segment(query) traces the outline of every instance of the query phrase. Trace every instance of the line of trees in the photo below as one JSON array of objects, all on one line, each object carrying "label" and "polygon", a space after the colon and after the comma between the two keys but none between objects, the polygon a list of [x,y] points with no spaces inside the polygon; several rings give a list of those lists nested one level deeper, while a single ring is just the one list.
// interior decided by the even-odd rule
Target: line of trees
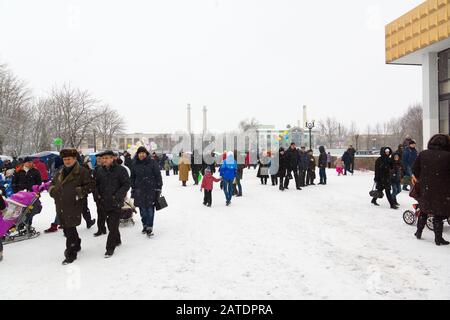
[{"label": "line of trees", "polygon": [[320,134],[316,139],[316,144],[321,144],[325,145],[329,148],[344,148],[351,144],[359,150],[369,150],[378,149],[384,146],[389,146],[395,149],[408,135],[416,140],[419,149],[423,149],[423,110],[421,104],[412,104],[401,117],[391,119],[385,122],[367,126],[364,130],[360,130],[355,121],[348,126],[332,117],[328,117],[318,122],[318,126]]},{"label": "line of trees", "polygon": [[63,142],[63,147],[79,148],[94,136],[94,131],[99,140],[101,149],[108,149],[112,147],[114,135],[123,132],[125,128],[125,122],[120,114],[88,91],[73,87],[69,84],[65,84],[59,87],[54,87],[46,97],[35,97],[25,81],[20,79],[5,65],[0,65],[0,154],[6,154],[16,156],[55,149],[53,143],[55,138],[61,138]]}]

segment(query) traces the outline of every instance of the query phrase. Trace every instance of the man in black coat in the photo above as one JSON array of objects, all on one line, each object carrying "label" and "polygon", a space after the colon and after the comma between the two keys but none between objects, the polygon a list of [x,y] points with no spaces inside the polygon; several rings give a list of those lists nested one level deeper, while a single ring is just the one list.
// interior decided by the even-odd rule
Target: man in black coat
[{"label": "man in black coat", "polygon": [[285,180],[284,186],[285,187],[283,188],[288,189],[289,183],[290,178],[292,178],[292,172],[294,177],[297,190],[301,190],[299,183],[298,169],[298,165],[299,153],[296,147],[295,143],[291,143],[290,147],[286,152],[287,175],[287,176]]},{"label": "man in black coat", "polygon": [[309,156],[307,152],[306,151],[306,147],[302,145],[299,155],[298,163],[299,167],[299,181],[300,187],[305,187],[306,185],[306,174],[308,169],[309,161]]},{"label": "man in black coat", "polygon": [[288,180],[287,175],[287,161],[286,154],[284,148],[281,147],[279,150],[278,170],[278,174],[277,175],[280,179],[279,183],[279,187],[280,191],[284,191],[285,187],[284,186],[284,179]]},{"label": "man in black coat", "polygon": [[22,168],[17,170],[14,174],[12,181],[12,188],[14,193],[21,191],[27,191],[31,192],[34,185],[41,185],[42,181],[40,173],[37,169],[33,167],[32,159],[27,157],[24,162]]},{"label": "man in black coat", "polygon": [[[15,172],[12,181],[12,188],[14,193],[21,191],[26,191],[31,192],[34,185],[41,185],[42,181],[40,173],[33,165],[33,159],[27,156],[24,160],[22,167]],[[38,214],[42,211],[42,206],[40,200],[36,200],[33,206],[33,208],[30,214],[27,218],[24,224],[22,224],[18,227],[21,228],[26,227],[31,228],[33,217]]]},{"label": "man in black coat", "polygon": [[347,151],[345,151],[342,157],[342,161],[344,162],[344,175],[347,175],[347,172],[349,172],[353,174],[353,172],[351,168],[352,158],[351,153],[349,148]]},{"label": "man in black coat", "polygon": [[131,172],[131,196],[134,200],[134,205],[139,208],[143,226],[142,233],[146,234],[150,237],[153,233],[154,218],[155,206],[155,202],[159,196],[160,196],[163,184],[161,173],[158,164],[150,157],[148,152],[145,147],[140,147],[137,151],[136,155],[133,161]]},{"label": "man in black coat", "polygon": [[105,216],[109,232],[106,247],[105,259],[111,257],[114,253],[116,246],[121,245],[121,239],[119,229],[121,209],[124,205],[124,201],[131,184],[129,175],[125,168],[114,161],[115,155],[113,151],[106,151],[102,154],[103,162],[103,169],[98,171],[95,178],[96,184],[96,190],[95,195],[97,198],[97,203],[100,203]]},{"label": "man in black coat", "polygon": [[352,146],[354,145],[350,145],[348,149],[348,151],[350,155],[350,170],[349,170],[352,174],[353,175],[355,168],[355,158],[357,150]]},{"label": "man in black coat", "polygon": [[[376,184],[376,189],[381,192],[385,191],[387,199],[388,199],[391,209],[398,209],[398,207],[395,203],[395,201],[391,194],[391,173],[393,166],[392,157],[392,152],[391,148],[387,147],[383,147],[380,151],[380,157],[376,160],[375,165],[375,176],[374,181]],[[377,198],[373,198],[371,203],[378,207]]]}]

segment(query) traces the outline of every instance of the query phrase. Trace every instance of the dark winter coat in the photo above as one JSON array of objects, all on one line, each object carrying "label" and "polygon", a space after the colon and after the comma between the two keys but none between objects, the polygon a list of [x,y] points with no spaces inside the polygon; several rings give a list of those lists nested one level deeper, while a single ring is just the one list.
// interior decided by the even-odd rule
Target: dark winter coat
[{"label": "dark winter coat", "polygon": [[326,168],[328,163],[327,160],[327,154],[324,146],[320,146],[319,149],[320,153],[318,161],[318,167],[321,168]]},{"label": "dark winter coat", "polygon": [[296,149],[289,148],[285,153],[286,157],[286,160],[287,170],[296,170],[298,166],[299,151]]},{"label": "dark winter coat", "polygon": [[[392,160],[391,180],[392,183],[400,183],[403,175],[403,167],[401,162],[399,159],[398,161]],[[396,155],[396,153],[393,154]]]},{"label": "dark winter coat", "polygon": [[125,166],[126,166],[131,170],[133,159],[132,161],[131,155],[127,154],[125,157],[125,161],[124,162]]},{"label": "dark winter coat", "polygon": [[403,151],[402,158],[402,163],[405,168],[411,168],[417,158],[418,154],[417,150],[415,148],[413,149],[409,147]]},{"label": "dark winter coat", "polygon": [[418,179],[419,187],[419,204],[420,208],[424,213],[447,217],[450,217],[450,144],[449,137],[445,135],[437,135],[432,138],[428,146],[428,150],[421,152],[414,164],[412,169],[414,176]]},{"label": "dark winter coat", "polygon": [[96,172],[96,190],[95,192],[97,205],[101,206],[102,209],[106,211],[120,210],[123,206],[124,200],[131,185],[128,173],[124,167],[114,162],[110,168],[104,167]]},{"label": "dark winter coat", "polygon": [[355,148],[352,147],[348,149],[347,152],[348,152],[350,156],[350,160],[352,161],[355,157],[356,153],[357,152]]},{"label": "dark winter coat", "polygon": [[200,154],[196,151],[195,150],[191,157],[191,169],[194,174],[197,174],[202,171],[203,163],[202,155]]},{"label": "dark winter coat", "polygon": [[344,152],[344,153],[342,157],[342,160],[346,166],[350,165],[352,161],[352,157],[349,151],[348,151]]},{"label": "dark winter coat", "polygon": [[56,212],[62,227],[65,228],[75,227],[81,224],[81,220],[83,209],[84,199],[95,189],[95,182],[92,178],[87,169],[80,166],[77,161],[71,171],[67,176],[64,176],[64,167],[60,168],[53,179],[50,187],[49,188],[49,195],[55,200]]},{"label": "dark winter coat", "polygon": [[[376,160],[375,165],[375,177],[374,181],[376,182],[377,188],[378,190],[385,189],[390,189],[391,185],[391,172],[393,167],[391,158],[392,152],[391,148],[387,147],[383,147],[380,152],[380,157]],[[388,157],[385,153],[386,148],[390,151],[390,155]]]},{"label": "dark winter coat", "polygon": [[288,160],[286,154],[287,153],[281,154],[281,151],[284,151],[284,149],[280,149],[279,158],[279,160],[278,177],[282,177],[282,178],[286,177],[288,168]]},{"label": "dark winter coat", "polygon": [[135,157],[131,170],[131,178],[132,198],[134,198],[134,206],[142,208],[148,208],[153,207],[156,197],[156,193],[161,191],[163,183],[160,171],[158,165],[155,161],[148,157],[142,161]]},{"label": "dark winter coat", "polygon": [[300,171],[301,170],[306,170],[308,169],[309,161],[309,157],[308,153],[300,151],[298,161]]},{"label": "dark winter coat", "polygon": [[32,191],[32,186],[37,185],[41,185],[42,181],[40,173],[36,168],[30,168],[27,173],[22,167],[21,169],[17,170],[14,175],[12,181],[12,188],[14,193],[25,190],[28,191]]},{"label": "dark winter coat", "polygon": [[309,159],[308,168],[308,170],[313,171],[317,170],[316,169],[316,161],[314,156],[312,155],[308,155]]},{"label": "dark winter coat", "polygon": [[243,178],[243,171],[246,167],[246,165],[244,164],[238,164],[237,171],[237,173],[236,178],[240,180],[244,179]]}]

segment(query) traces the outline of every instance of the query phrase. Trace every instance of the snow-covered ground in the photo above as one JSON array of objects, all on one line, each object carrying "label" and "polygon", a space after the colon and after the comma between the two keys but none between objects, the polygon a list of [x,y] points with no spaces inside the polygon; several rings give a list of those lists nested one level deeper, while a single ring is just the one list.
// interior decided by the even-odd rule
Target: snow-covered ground
[{"label": "snow-covered ground", "polygon": [[[95,227],[88,231],[83,224],[79,229],[83,248],[74,265],[62,266],[65,239],[61,232],[49,235],[43,234],[37,239],[5,246],[5,259],[0,265],[0,299],[24,298],[47,299],[287,299],[450,299],[449,247],[435,247],[432,233],[426,229],[422,242],[414,239],[415,228],[406,225],[402,220],[402,212],[410,207],[412,202],[405,193],[400,196],[401,211],[390,210],[385,199],[381,200],[382,207],[371,207],[368,192],[372,185],[373,175],[359,172],[355,176],[337,177],[334,171],[329,171],[329,185],[309,187],[302,191],[290,190],[283,193],[271,186],[261,186],[255,176],[257,172],[252,169],[244,174],[244,198],[234,199],[231,207],[225,207],[223,195],[217,184],[213,196],[213,209],[202,206],[202,194],[197,187],[181,188],[176,176],[164,177],[164,192],[170,207],[157,213],[155,224],[155,238],[149,239],[142,235],[139,217],[136,226],[121,230],[123,244],[111,259],[103,259],[106,237],[94,238]],[[54,204],[46,193],[43,197],[44,210],[35,220],[35,226],[41,231],[48,227],[54,216]],[[449,226],[445,225],[445,237],[450,238]],[[96,208],[91,200],[90,204],[93,214]]]}]

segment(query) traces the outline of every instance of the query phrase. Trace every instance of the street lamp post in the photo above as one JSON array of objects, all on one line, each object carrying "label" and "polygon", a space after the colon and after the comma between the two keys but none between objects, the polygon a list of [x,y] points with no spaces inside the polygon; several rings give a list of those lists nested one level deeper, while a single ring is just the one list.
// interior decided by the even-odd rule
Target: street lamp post
[{"label": "street lamp post", "polygon": [[309,142],[310,150],[312,150],[312,130],[315,126],[315,122],[313,121],[311,122],[306,122],[306,127],[309,131]]}]

